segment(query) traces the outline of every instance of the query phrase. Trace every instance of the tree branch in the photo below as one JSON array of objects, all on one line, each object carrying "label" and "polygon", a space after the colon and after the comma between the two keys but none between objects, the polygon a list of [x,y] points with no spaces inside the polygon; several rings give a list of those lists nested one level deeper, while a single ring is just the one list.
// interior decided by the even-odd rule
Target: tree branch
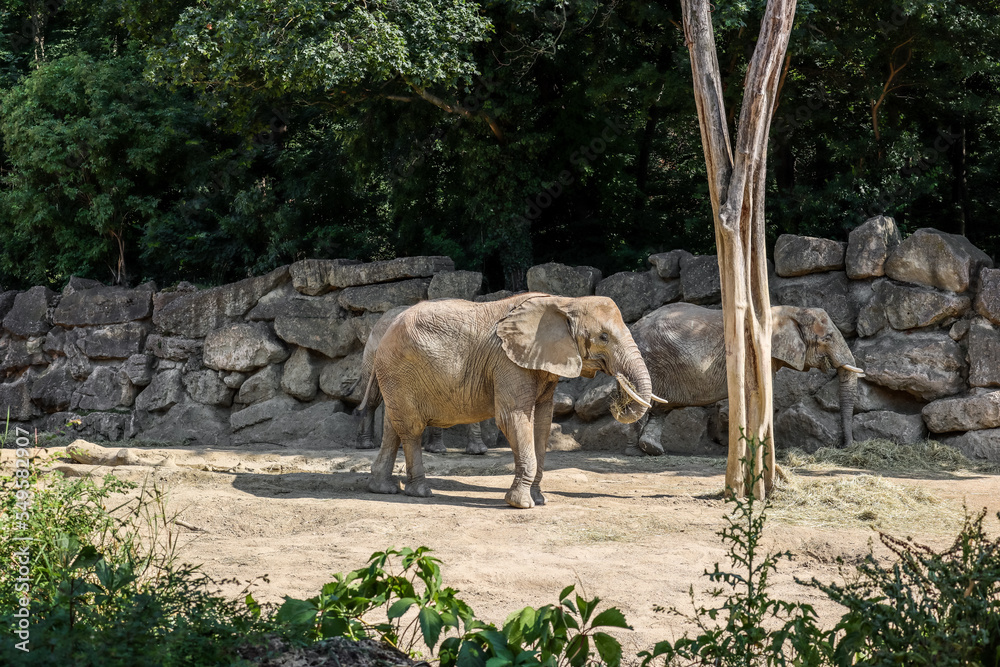
[{"label": "tree branch", "polygon": [[891,86],[893,79],[907,66],[911,59],[913,50],[912,48],[908,49],[905,61],[898,67],[895,66],[895,60],[896,54],[899,49],[913,41],[913,36],[907,40],[894,48],[890,56],[889,63],[889,75],[885,83],[881,94],[877,101],[872,101],[872,121],[873,129],[876,141],[880,140],[880,133],[878,125],[878,112],[889,93],[903,86]]}]

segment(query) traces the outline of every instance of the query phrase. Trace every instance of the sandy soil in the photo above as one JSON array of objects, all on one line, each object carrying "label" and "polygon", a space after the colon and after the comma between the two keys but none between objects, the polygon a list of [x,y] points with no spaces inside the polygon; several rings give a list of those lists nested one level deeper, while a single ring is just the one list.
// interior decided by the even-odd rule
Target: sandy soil
[{"label": "sandy soil", "polygon": [[[456,588],[482,619],[499,623],[521,606],[553,603],[568,583],[623,610],[634,631],[620,634],[628,657],[664,638],[678,638],[685,623],[660,609],[673,606],[690,612],[689,587],[700,593],[712,587],[703,573],[717,562],[728,565],[717,534],[727,507],[721,499],[725,460],[683,457],[635,458],[600,452],[557,452],[549,454],[543,488],[549,504],[528,510],[511,509],[502,498],[512,478],[512,454],[496,448],[479,457],[454,452],[424,455],[435,496],[428,499],[370,494],[364,487],[374,453],[351,450],[273,450],[132,449],[115,459],[116,447],[93,451],[110,458],[118,475],[153,480],[169,489],[171,506],[183,521],[204,530],[184,531],[183,560],[200,564],[211,577],[247,580],[266,574],[270,583],[256,582],[253,589],[257,600],[280,603],[282,596],[312,597],[336,572],[360,568],[373,552],[391,547],[429,545],[441,561],[445,584]],[[839,617],[838,609],[816,590],[796,584],[795,579],[838,580],[837,556],[853,562],[867,554],[874,531],[832,517],[833,528],[771,522],[766,538],[771,549],[792,551],[793,561],[785,561],[773,581],[775,596],[812,602],[827,623]],[[1000,508],[1000,477],[961,473],[892,479],[896,483],[921,486],[947,504],[991,508],[991,530],[997,530],[995,514]],[[912,525],[912,538],[940,546],[949,540],[941,527]],[[65,468],[76,473],[107,471],[107,467],[72,465]],[[807,472],[811,475],[855,475],[854,471]],[[227,584],[224,590],[235,594],[240,587]]]}]

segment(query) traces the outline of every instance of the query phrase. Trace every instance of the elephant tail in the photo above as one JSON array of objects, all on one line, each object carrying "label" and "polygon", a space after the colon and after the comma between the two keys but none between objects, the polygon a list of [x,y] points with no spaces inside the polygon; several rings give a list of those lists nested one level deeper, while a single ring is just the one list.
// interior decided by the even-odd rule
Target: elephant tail
[{"label": "elephant tail", "polygon": [[[381,392],[377,380],[376,374],[373,370],[368,378],[365,394],[357,409],[358,412],[369,411],[374,411],[382,401]],[[358,383],[361,383],[361,378],[359,378]]]}]

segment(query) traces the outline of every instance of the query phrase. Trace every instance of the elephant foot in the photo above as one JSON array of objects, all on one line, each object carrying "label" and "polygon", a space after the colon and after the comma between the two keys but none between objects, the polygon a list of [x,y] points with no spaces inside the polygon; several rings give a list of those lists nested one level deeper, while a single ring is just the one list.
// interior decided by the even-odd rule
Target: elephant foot
[{"label": "elephant foot", "polygon": [[505,496],[506,502],[513,507],[523,509],[532,508],[535,504],[529,489],[519,486],[517,486],[510,489]]},{"label": "elephant foot", "polygon": [[405,485],[404,492],[406,495],[416,497],[430,497],[433,495],[429,484],[426,479],[421,479],[416,481],[410,482]]},{"label": "elephant foot", "polygon": [[431,453],[446,453],[447,449],[441,440],[431,439],[423,447],[423,451]]},{"label": "elephant foot", "polygon": [[396,494],[401,490],[398,482],[392,479],[378,480],[373,476],[369,479],[368,486],[368,490],[374,493],[389,494]]},{"label": "elephant foot", "polygon": [[356,449],[361,450],[371,450],[378,449],[378,447],[373,440],[359,440],[356,444]]},{"label": "elephant foot", "polygon": [[542,506],[546,504],[545,498],[541,492],[539,487],[532,487],[530,491],[531,498],[536,506]]},{"label": "elephant foot", "polygon": [[481,441],[470,441],[467,445],[465,452],[466,454],[475,455],[482,455],[487,453],[488,449],[486,445]]},{"label": "elephant foot", "polygon": [[638,446],[634,445],[628,445],[624,451],[625,456],[633,456],[638,457],[645,456],[645,452],[642,451]]}]

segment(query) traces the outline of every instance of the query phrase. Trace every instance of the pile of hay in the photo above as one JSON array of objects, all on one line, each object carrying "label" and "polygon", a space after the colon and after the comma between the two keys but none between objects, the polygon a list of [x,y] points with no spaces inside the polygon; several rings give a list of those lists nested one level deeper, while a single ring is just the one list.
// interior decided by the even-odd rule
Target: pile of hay
[{"label": "pile of hay", "polygon": [[875,439],[856,443],[847,449],[821,448],[811,455],[796,449],[786,451],[784,462],[787,467],[798,468],[848,467],[883,472],[932,471],[951,471],[964,470],[982,472],[1000,472],[1000,465],[974,462],[965,457],[959,450],[932,440],[910,445],[901,445],[886,439]]},{"label": "pile of hay", "polygon": [[768,514],[771,519],[794,525],[836,528],[869,526],[889,533],[904,534],[918,526],[921,533],[934,532],[949,533],[959,529],[965,516],[965,510],[955,503],[942,501],[921,487],[895,483],[875,475],[859,474],[832,478],[805,479],[791,475],[775,489]]}]

